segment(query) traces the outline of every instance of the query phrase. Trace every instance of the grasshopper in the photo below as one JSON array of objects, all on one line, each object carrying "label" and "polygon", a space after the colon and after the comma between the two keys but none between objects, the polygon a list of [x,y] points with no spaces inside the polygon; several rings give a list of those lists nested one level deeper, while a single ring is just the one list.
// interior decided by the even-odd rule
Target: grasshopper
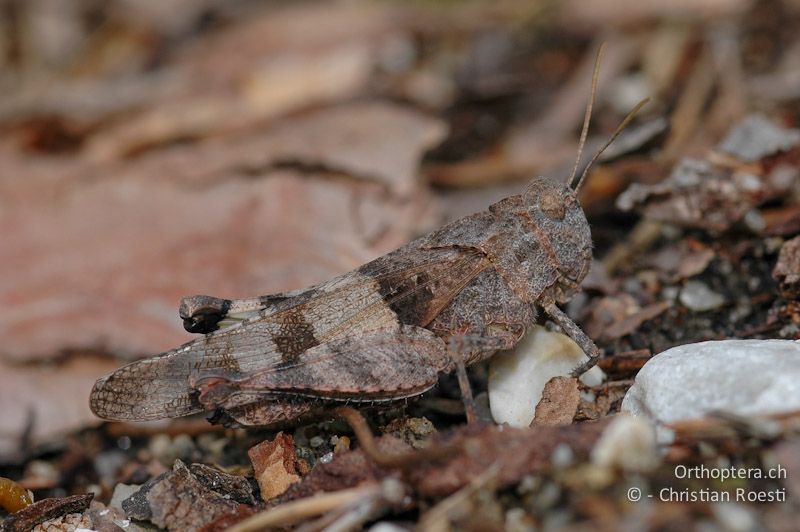
[{"label": "grasshopper", "polygon": [[599,70],[599,51],[575,166],[566,182],[542,177],[534,179],[523,193],[503,199],[481,212],[462,218],[337,278],[306,289],[254,298],[231,300],[207,296],[184,297],[179,311],[187,330],[205,335],[160,355],[128,364],[96,382],[90,397],[90,407],[100,417],[113,420],[139,421],[183,416],[213,410],[217,421],[242,425],[271,425],[326,413],[347,402],[365,405],[392,402],[418,396],[436,385],[440,374],[457,370],[465,400],[471,397],[464,367],[492,356],[496,351],[513,348],[543,311],[591,357],[574,372],[578,375],[592,366],[600,354],[595,344],[559,307],[578,290],[592,263],[591,230],[576,195],[592,164],[646,102],[639,103],[587,165],[577,184],[573,186],[587,133]]}]

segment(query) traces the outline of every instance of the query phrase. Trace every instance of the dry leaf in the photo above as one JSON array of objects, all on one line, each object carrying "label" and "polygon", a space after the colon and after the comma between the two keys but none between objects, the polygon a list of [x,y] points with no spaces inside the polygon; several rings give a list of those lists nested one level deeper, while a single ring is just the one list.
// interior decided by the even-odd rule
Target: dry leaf
[{"label": "dry leaf", "polygon": [[601,337],[607,340],[613,340],[629,334],[635,331],[645,322],[651,320],[660,315],[672,306],[672,301],[661,301],[647,306],[627,316],[621,320],[614,323],[605,330]]}]

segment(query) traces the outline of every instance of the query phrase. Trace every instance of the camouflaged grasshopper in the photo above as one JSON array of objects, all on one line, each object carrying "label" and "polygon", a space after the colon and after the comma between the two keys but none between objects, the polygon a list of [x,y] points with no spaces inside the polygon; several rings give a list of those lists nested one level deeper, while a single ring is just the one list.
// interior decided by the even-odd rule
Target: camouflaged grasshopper
[{"label": "camouflaged grasshopper", "polygon": [[598,348],[558,306],[578,290],[593,260],[589,225],[576,195],[591,165],[645,102],[639,103],[587,166],[576,186],[572,187],[587,132],[599,69],[599,53],[578,154],[571,177],[565,182],[544,178],[534,179],[523,193],[500,200],[487,210],[462,218],[337,278],[307,289],[247,299],[230,300],[201,295],[183,299],[180,310],[186,330],[206,335],[163,354],[126,365],[96,382],[90,397],[91,408],[100,418],[136,421],[182,416],[204,411],[216,411],[217,420],[245,425],[268,425],[327,412],[344,403],[368,404],[397,401],[419,395],[436,385],[439,374],[457,369],[465,398],[470,397],[464,366],[486,359],[499,350],[513,348],[543,311],[590,356],[590,361],[575,370],[577,375],[592,366],[599,355]]}]

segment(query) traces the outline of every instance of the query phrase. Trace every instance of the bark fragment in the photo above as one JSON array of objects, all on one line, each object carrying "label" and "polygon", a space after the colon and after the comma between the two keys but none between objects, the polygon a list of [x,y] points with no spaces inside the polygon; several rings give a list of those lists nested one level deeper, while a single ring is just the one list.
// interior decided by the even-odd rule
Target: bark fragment
[{"label": "bark fragment", "polygon": [[[196,530],[224,515],[236,512],[241,505],[228,494],[222,494],[209,488],[200,480],[181,461],[176,461],[172,470],[147,483],[136,493],[121,503],[128,516],[136,519],[147,520],[160,527],[169,530]],[[200,473],[207,479],[212,477],[206,469]]]},{"label": "bark fragment", "polygon": [[552,378],[545,386],[542,397],[537,405],[533,425],[563,426],[571,424],[575,416],[580,400],[577,379],[575,378],[557,376]]},{"label": "bark fragment", "polygon": [[260,488],[262,500],[267,501],[284,493],[289,487],[300,479],[297,471],[293,437],[280,431],[272,441],[267,440],[249,449],[248,454],[253,465],[255,476]]},{"label": "bark fragment", "polygon": [[89,493],[60,498],[49,498],[38,501],[7,517],[3,523],[1,530],[5,532],[26,532],[44,522],[70,514],[81,513],[88,508],[94,494]]}]

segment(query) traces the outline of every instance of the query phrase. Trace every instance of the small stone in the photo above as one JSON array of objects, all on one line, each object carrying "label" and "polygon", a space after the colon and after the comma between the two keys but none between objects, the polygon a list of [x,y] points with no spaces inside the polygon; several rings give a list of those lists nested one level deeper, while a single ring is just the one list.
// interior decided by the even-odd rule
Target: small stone
[{"label": "small stone", "polygon": [[544,511],[550,509],[556,504],[557,504],[562,494],[561,489],[555,482],[547,482],[540,490],[535,499],[535,508],[540,511]]},{"label": "small stone", "polygon": [[310,439],[309,445],[313,448],[318,448],[325,444],[325,439],[320,436],[315,436]]},{"label": "small stone", "polygon": [[108,486],[113,485],[122,466],[128,462],[128,458],[124,452],[112,450],[97,454],[93,460],[95,469],[103,483]]},{"label": "small stone", "polygon": [[225,437],[220,438],[217,434],[203,434],[197,437],[197,446],[203,451],[213,457],[222,457],[225,446],[231,441]]},{"label": "small stone", "polygon": [[554,450],[551,457],[551,462],[554,468],[564,468],[570,466],[573,462],[575,457],[573,451],[567,443],[560,443]]},{"label": "small stone", "polygon": [[194,442],[190,436],[185,434],[179,434],[173,438],[171,452],[172,454],[170,463],[177,459],[184,460],[189,460],[196,449]]},{"label": "small stone", "polygon": [[49,462],[41,460],[32,460],[25,468],[25,478],[35,478],[44,483],[49,483],[56,484],[60,481],[61,474],[53,464]]},{"label": "small stone", "polygon": [[[280,431],[272,441],[267,440],[249,449],[248,454],[253,465],[255,476],[260,488],[262,500],[267,501],[284,493],[292,484],[300,480],[296,466],[296,457],[294,449],[294,439]],[[324,444],[324,439],[320,439]]]},{"label": "small stone", "polygon": [[746,213],[743,219],[744,224],[746,225],[749,230],[756,234],[761,234],[766,228],[766,222],[760,212],[756,209],[752,209]]},{"label": "small stone", "polygon": [[190,436],[183,434],[178,435],[173,438],[163,434],[159,434],[151,438],[148,448],[154,457],[164,466],[169,467],[177,460],[190,461],[196,448],[195,444]]},{"label": "small stone", "polygon": [[125,451],[129,450],[131,446],[132,442],[131,438],[128,436],[123,436],[117,439],[117,447],[122,450]]},{"label": "small stone", "polygon": [[637,472],[642,473],[652,471],[659,465],[660,461],[656,440],[655,428],[647,418],[621,414],[616,416],[610,425],[606,428],[593,449],[591,455],[592,462],[597,466],[629,472]]},{"label": "small stone", "polygon": [[172,443],[172,439],[166,434],[156,434],[149,440],[148,449],[154,458],[163,464],[168,466],[173,462],[166,459],[166,457],[169,452]]},{"label": "small stone", "polygon": [[522,508],[512,508],[505,513],[505,530],[508,532],[534,532],[536,529],[535,522],[532,517],[527,514]]},{"label": "small stone", "polygon": [[55,518],[44,522],[34,527],[31,532],[74,532],[79,529],[90,530],[94,528],[90,518],[80,513],[73,513]]},{"label": "small stone", "polygon": [[409,528],[402,527],[393,523],[387,522],[378,522],[369,528],[369,532],[407,532]]},{"label": "small stone", "polygon": [[527,475],[517,484],[517,493],[520,495],[524,495],[532,492],[537,489],[541,482],[541,478],[533,475]]},{"label": "small stone", "polygon": [[668,442],[672,437],[660,424],[701,417],[712,411],[721,410],[744,416],[755,416],[800,410],[800,341],[784,340],[724,340],[703,342],[674,347],[651,358],[637,374],[634,384],[625,395],[621,409],[634,415],[647,417],[656,422],[659,442]]},{"label": "small stone", "polygon": [[722,529],[731,532],[746,532],[758,529],[758,523],[752,511],[744,505],[730,502],[721,502],[712,504],[711,505],[712,512],[721,526],[722,524]]},{"label": "small stone", "polygon": [[[90,530],[98,532],[120,532],[120,528],[125,532],[155,532],[159,529],[150,523],[142,522],[134,522],[127,518],[122,510],[118,508],[107,507],[101,503],[93,501],[89,509],[83,514],[91,520],[91,525]],[[80,532],[80,529],[75,531]]]},{"label": "small stone", "polygon": [[725,302],[724,297],[713,291],[704,283],[694,280],[686,282],[681,290],[679,297],[681,304],[690,309],[697,311],[708,311],[722,306]]},{"label": "small stone", "polygon": [[[514,350],[500,352],[490,360],[488,387],[491,412],[496,423],[505,423],[517,427],[526,427],[531,424],[546,384],[551,378],[559,376],[569,376],[570,372],[588,359],[578,345],[564,334],[548,331],[543,327],[537,325],[524,337]],[[589,386],[599,384],[604,378],[602,371],[595,366],[579,379]]]},{"label": "small stone", "polygon": [[794,129],[786,129],[778,126],[761,114],[752,114],[733,128],[719,145],[718,149],[744,161],[754,162],[779,152],[786,151],[800,144],[800,130]]},{"label": "small stone", "polygon": [[120,483],[114,487],[112,496],[108,506],[112,508],[116,508],[122,510],[122,501],[127,499],[142,487],[139,485],[131,484],[131,485]]}]

